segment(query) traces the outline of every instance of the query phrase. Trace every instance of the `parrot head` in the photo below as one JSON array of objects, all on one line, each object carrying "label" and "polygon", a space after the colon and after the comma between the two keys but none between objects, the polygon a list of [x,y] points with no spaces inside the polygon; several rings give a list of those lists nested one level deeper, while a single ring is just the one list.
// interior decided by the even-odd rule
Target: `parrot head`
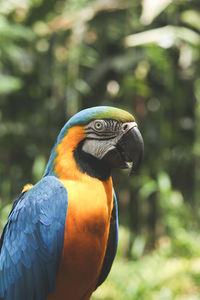
[{"label": "parrot head", "polygon": [[[144,148],[143,140],[134,117],[129,113],[123,110],[117,108],[105,106],[100,106],[96,107],[90,108],[81,111],[72,117],[65,125],[62,129],[58,137],[57,142],[53,150],[44,175],[54,172],[57,176],[63,176],[67,169],[77,168],[81,173],[86,173],[90,176],[104,180],[108,178],[112,169],[117,168],[123,169],[126,168],[131,168],[130,174],[135,173],[139,167],[143,156]],[[74,164],[73,168],[69,167],[73,162]]]}]

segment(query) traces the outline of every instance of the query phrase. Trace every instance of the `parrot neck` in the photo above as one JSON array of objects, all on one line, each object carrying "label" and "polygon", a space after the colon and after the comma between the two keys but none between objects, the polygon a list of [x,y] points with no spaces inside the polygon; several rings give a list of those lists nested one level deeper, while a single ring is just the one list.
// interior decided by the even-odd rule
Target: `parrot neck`
[{"label": "parrot neck", "polygon": [[92,177],[97,178],[100,180],[105,181],[111,176],[111,169],[107,164],[91,155],[83,151],[82,150],[82,146],[83,142],[80,142],[78,146],[75,150],[74,152],[74,156],[77,166],[82,173],[86,173],[88,175]]}]

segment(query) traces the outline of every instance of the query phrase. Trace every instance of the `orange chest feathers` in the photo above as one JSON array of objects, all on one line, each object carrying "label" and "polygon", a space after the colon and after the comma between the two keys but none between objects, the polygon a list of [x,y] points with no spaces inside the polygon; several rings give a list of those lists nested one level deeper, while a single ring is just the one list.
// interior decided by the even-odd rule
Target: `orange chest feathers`
[{"label": "orange chest feathers", "polygon": [[[76,166],[73,157],[73,149],[70,149],[69,144],[65,152],[63,146],[58,149],[58,155],[55,170],[58,176],[65,186],[68,193],[68,204],[63,251],[61,262],[56,284],[56,293],[49,296],[47,300],[85,300],[89,299],[91,294],[95,288],[102,266],[106,250],[109,233],[110,219],[113,206],[113,189],[111,176],[107,181],[103,182],[80,172]],[[76,139],[81,139],[80,127],[72,130],[77,130],[76,135]],[[66,164],[71,167],[66,169]],[[65,171],[70,169],[74,171]],[[73,148],[73,141],[71,143]]]},{"label": "orange chest feathers", "polygon": [[65,237],[62,258],[56,285],[56,293],[48,297],[48,300],[69,300],[84,300],[89,299],[91,294],[94,290],[99,277],[106,250],[109,232],[111,213],[113,206],[112,180],[110,178],[108,182],[95,184],[91,182],[87,187],[84,182],[79,183],[71,181],[63,181],[68,191],[68,206],[65,230]]}]

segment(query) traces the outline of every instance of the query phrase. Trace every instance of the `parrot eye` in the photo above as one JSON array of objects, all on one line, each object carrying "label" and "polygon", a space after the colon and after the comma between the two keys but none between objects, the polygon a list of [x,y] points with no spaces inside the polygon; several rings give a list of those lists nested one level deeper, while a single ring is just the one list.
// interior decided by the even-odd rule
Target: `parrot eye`
[{"label": "parrot eye", "polygon": [[100,121],[96,121],[94,124],[94,128],[99,131],[103,129],[104,127],[104,123]]}]

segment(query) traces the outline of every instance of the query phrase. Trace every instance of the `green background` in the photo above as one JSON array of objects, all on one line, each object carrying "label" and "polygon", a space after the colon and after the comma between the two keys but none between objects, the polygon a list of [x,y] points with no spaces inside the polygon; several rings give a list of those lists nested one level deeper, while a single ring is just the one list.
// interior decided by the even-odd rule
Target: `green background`
[{"label": "green background", "polygon": [[200,0],[145,0],[141,1],[137,0],[24,0],[18,1],[0,0],[0,230],[2,230],[13,201],[26,183],[36,183],[41,177],[57,135],[67,119],[81,109],[98,105],[108,105],[123,108],[134,114],[145,142],[145,156],[139,176],[131,178],[126,171],[114,172],[114,183],[119,203],[120,225],[120,243],[116,259],[109,278],[94,294],[92,300],[144,300],[200,300],[200,248],[199,225],[200,210],[199,205],[200,189]]}]

